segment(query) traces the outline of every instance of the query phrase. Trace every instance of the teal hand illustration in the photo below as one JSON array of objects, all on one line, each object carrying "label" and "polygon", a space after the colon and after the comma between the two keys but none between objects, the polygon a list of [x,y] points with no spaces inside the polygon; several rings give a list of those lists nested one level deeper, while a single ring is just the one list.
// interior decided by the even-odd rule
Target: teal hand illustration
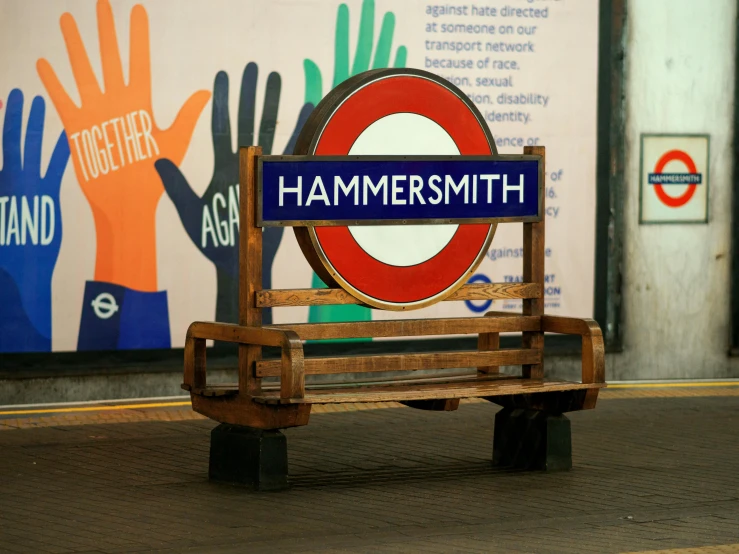
[{"label": "teal hand illustration", "polygon": [[[333,87],[337,86],[350,77],[370,69],[387,68],[390,61],[395,23],[395,15],[391,12],[385,12],[373,56],[375,8],[375,0],[363,0],[357,48],[350,69],[349,26],[349,7],[345,4],[341,4],[338,9],[336,26]],[[362,321],[371,320],[370,308],[353,305],[339,305],[337,306],[311,306],[309,310],[309,322]],[[323,97],[322,73],[316,63],[306,58],[303,63],[306,83],[305,102],[316,106]],[[396,51],[393,66],[397,68],[406,66],[407,52],[406,46],[399,46]],[[327,288],[320,278],[314,273],[312,279],[312,288]]]}]

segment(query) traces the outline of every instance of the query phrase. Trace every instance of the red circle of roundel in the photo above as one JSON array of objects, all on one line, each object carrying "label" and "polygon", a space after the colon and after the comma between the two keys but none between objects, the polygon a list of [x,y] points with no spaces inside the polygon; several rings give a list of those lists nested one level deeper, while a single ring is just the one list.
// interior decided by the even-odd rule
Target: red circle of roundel
[{"label": "red circle of roundel", "polygon": [[[489,155],[493,153],[486,134],[476,116],[459,97],[438,83],[421,77],[403,75],[374,81],[355,92],[339,106],[322,131],[314,150],[314,155],[347,155],[354,143],[366,128],[379,119],[397,113],[413,113],[429,118],[441,126],[454,141],[461,155]],[[447,290],[462,278],[481,253],[491,229],[489,224],[465,224],[459,226],[449,243],[432,258],[412,266],[392,266],[374,258],[361,248],[347,227],[315,227],[315,234],[326,258],[344,280],[363,294],[385,302],[396,303],[411,303],[430,298]]]},{"label": "red circle of roundel", "polygon": [[[697,168],[693,160],[686,152],[679,150],[671,150],[664,154],[658,161],[655,167],[654,172],[658,174],[662,173],[667,163],[677,160],[683,162],[686,166],[690,174],[697,174]],[[660,200],[669,207],[680,207],[686,204],[692,198],[695,193],[697,188],[697,184],[690,184],[685,192],[681,195],[677,197],[673,197],[667,194],[661,184],[654,184],[655,192]]]}]

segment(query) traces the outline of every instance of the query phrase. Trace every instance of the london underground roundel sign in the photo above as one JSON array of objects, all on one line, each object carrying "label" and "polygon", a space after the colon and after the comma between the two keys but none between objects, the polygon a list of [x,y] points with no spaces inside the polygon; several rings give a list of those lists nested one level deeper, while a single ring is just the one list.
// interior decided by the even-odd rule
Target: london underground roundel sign
[{"label": "london underground roundel sign", "polygon": [[[303,130],[296,146],[295,154],[326,156],[363,155],[424,155],[445,156],[497,154],[494,140],[478,110],[461,91],[449,83],[429,73],[404,69],[371,71],[350,79],[329,94],[319,105]],[[495,232],[495,224],[401,225],[365,226],[315,226],[296,228],[299,243],[315,271],[329,286],[338,284],[370,306],[394,310],[418,308],[442,299],[464,284],[484,257]]]},{"label": "london underground roundel sign", "polygon": [[329,286],[340,286],[367,305],[392,310],[416,309],[444,299],[467,281],[486,253],[498,222],[541,221],[543,200],[543,161],[539,155],[497,156],[494,141],[477,109],[456,87],[431,74],[417,70],[393,69],[367,71],[341,84],[320,103],[305,124],[292,156],[261,156],[257,163],[257,224],[261,226],[294,226],[300,246],[313,268]]},{"label": "london underground roundel sign", "polygon": [[[661,156],[656,165],[652,174],[650,174],[650,181],[654,181],[654,189],[656,194],[662,203],[669,207],[681,207],[688,203],[694,195],[697,189],[696,180],[700,183],[700,178],[694,161],[686,152],[679,150],[671,150]],[[687,175],[684,174],[679,177],[690,177],[687,179],[683,179],[688,185],[687,189],[681,194],[677,196],[673,196],[667,193],[660,182],[658,176],[662,175],[666,165],[673,161],[678,161],[683,163],[688,171]]]}]

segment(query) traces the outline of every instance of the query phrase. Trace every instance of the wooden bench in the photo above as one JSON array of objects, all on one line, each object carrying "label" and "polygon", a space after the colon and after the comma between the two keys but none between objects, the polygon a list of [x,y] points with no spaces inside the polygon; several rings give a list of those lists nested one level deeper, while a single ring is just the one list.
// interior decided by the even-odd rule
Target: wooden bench
[{"label": "wooden bench", "polygon": [[[313,404],[395,402],[419,409],[447,411],[457,409],[461,398],[481,398],[504,407],[496,416],[493,461],[498,464],[534,469],[568,469],[571,465],[570,427],[562,412],[594,408],[599,389],[605,386],[603,338],[596,321],[544,315],[544,221],[523,224],[523,283],[466,284],[445,301],[523,299],[523,312],[518,314],[491,311],[483,316],[458,318],[383,320],[337,323],[305,323],[263,326],[262,308],[360,303],[343,289],[262,290],[262,229],[256,225],[257,188],[256,170],[261,148],[249,147],[240,149],[240,178],[240,325],[198,322],[191,324],[186,337],[183,388],[190,392],[194,410],[221,423],[212,433],[210,460],[211,479],[248,484],[260,489],[279,489],[287,486],[287,454],[285,437],[277,430],[307,424]],[[447,335],[478,335],[478,350],[318,357],[304,357],[303,341],[320,339],[424,337]],[[572,334],[582,337],[582,375],[581,383],[544,379],[544,333]],[[206,378],[206,340],[238,343],[238,383],[209,385]],[[423,371],[420,377],[362,382],[350,379],[352,374],[397,371]],[[500,348],[500,333],[522,333],[521,348]],[[262,360],[262,347],[280,347],[281,359]],[[321,381],[306,385],[306,375],[336,375],[334,382]],[[431,371],[453,368],[471,368],[462,375],[434,375]],[[524,154],[544,156],[544,147],[527,147]],[[521,366],[521,373],[503,373],[500,366]],[[277,383],[262,382],[266,377],[279,378]]]}]

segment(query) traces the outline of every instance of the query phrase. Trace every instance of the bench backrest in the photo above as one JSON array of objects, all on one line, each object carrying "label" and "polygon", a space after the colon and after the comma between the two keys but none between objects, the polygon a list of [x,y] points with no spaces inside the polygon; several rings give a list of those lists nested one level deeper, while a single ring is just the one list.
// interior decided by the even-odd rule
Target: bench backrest
[{"label": "bench backrest", "polygon": [[[355,338],[414,337],[440,335],[475,334],[479,335],[477,351],[392,355],[348,356],[319,360],[315,363],[305,359],[305,374],[325,374],[379,371],[477,367],[482,372],[495,372],[500,365],[522,365],[524,378],[542,378],[543,336],[541,318],[544,312],[544,217],[540,221],[523,223],[523,283],[498,283],[466,284],[442,301],[523,299],[522,314],[489,312],[485,317],[346,322],[338,323],[303,323],[275,325],[269,327],[294,330],[302,340]],[[257,225],[258,188],[257,169],[262,152],[260,147],[249,146],[240,149],[240,273],[239,324],[251,327],[262,327],[262,309],[292,306],[311,306],[335,304],[361,304],[359,300],[340,288],[279,290],[262,288],[262,228]],[[261,346],[240,346],[240,364],[253,369],[240,374],[240,390],[259,391],[261,377],[280,375],[280,361],[261,360]],[[523,332],[522,349],[498,349],[500,332]],[[543,146],[524,147],[523,154],[541,156],[544,163],[545,150]]]}]

